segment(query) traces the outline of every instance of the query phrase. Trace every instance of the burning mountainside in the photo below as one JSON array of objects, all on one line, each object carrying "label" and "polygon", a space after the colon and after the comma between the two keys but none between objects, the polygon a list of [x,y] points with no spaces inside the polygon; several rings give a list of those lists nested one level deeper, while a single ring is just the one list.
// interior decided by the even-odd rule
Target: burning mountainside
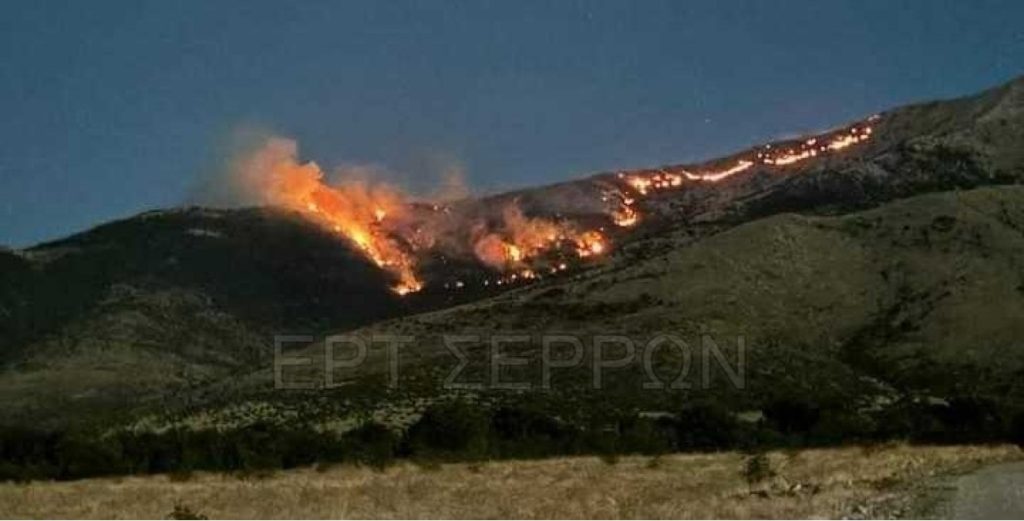
[{"label": "burning mountainside", "polygon": [[624,185],[606,195],[605,200],[618,200],[619,206],[612,214],[613,221],[620,227],[631,227],[640,221],[640,213],[635,206],[637,201],[656,192],[681,189],[685,181],[704,183],[718,183],[759,165],[767,167],[781,167],[803,162],[814,158],[843,150],[871,138],[873,131],[872,124],[881,118],[877,115],[871,117],[865,122],[845,127],[836,131],[798,141],[778,142],[757,147],[746,154],[742,154],[731,163],[724,167],[697,170],[679,167],[662,169],[652,173],[635,174],[619,173],[616,178]]},{"label": "burning mountainside", "polygon": [[[425,338],[452,330],[615,332],[648,339],[652,330],[690,336],[697,324],[726,339],[741,331],[748,344],[766,346],[758,363],[790,363],[750,374],[764,390],[778,389],[778,375],[806,375],[807,382],[783,381],[789,389],[860,388],[863,381],[880,381],[875,368],[898,377],[891,386],[940,397],[965,389],[948,376],[975,378],[967,387],[990,386],[992,396],[1011,386],[1020,372],[1005,357],[1019,347],[1019,273],[1024,196],[1018,188],[1024,178],[1024,79],[973,97],[904,107],[835,131],[756,147],[707,163],[608,173],[510,193],[443,203],[414,199],[388,184],[350,180],[332,184],[317,165],[299,163],[295,143],[271,138],[233,164],[231,177],[213,179],[197,193],[200,206],[148,212],[21,251],[0,252],[0,340],[8,366],[2,414],[14,424],[86,423],[91,418],[175,403],[215,407],[251,398],[263,403],[274,334],[313,331],[388,331]],[[415,376],[436,374],[435,355],[450,356],[443,344],[423,341],[408,358]],[[613,404],[570,389],[559,402],[603,416]],[[911,335],[862,335],[876,330],[879,315],[907,314]],[[633,397],[669,394],[625,392],[630,410],[665,410],[666,402],[636,403]],[[494,290],[531,283],[544,276],[544,286],[494,298]],[[566,276],[580,266],[602,261],[616,249],[615,265]],[[850,371],[848,355],[856,353],[869,369],[863,377]],[[446,393],[427,384],[422,403]],[[394,287],[420,293],[402,298],[388,289]],[[753,392],[751,408],[761,407],[764,393]],[[993,339],[988,350],[978,350],[976,338]],[[829,403],[862,403],[856,395]],[[242,386],[225,394],[222,381]],[[397,409],[387,400],[371,410]],[[358,375],[376,375],[369,362]]]},{"label": "burning mountainside", "polygon": [[265,203],[299,212],[321,225],[345,237],[379,267],[393,274],[396,280],[394,291],[402,295],[421,290],[424,284],[417,272],[417,259],[430,252],[458,258],[470,254],[480,263],[496,271],[525,279],[536,278],[535,271],[542,267],[551,272],[565,270],[565,257],[586,258],[602,254],[609,248],[601,231],[583,229],[570,220],[526,216],[513,200],[503,206],[497,219],[454,212],[449,204],[417,201],[387,184],[350,180],[332,186],[324,182],[324,173],[316,163],[299,163],[295,142],[281,139],[272,139],[239,165],[245,181],[260,194]]},{"label": "burning mountainside", "polygon": [[[593,183],[602,185],[602,212],[590,219],[560,215],[526,215],[516,199],[502,201],[497,209],[489,208],[489,203],[472,200],[445,203],[417,200],[387,183],[347,180],[337,184],[326,184],[324,173],[315,162],[299,163],[295,142],[273,138],[238,165],[248,188],[257,192],[264,203],[300,212],[313,221],[346,238],[376,265],[394,275],[394,292],[403,295],[421,290],[425,284],[419,269],[421,260],[432,255],[444,258],[469,258],[497,273],[497,278],[480,279],[480,285],[500,285],[565,271],[575,261],[600,257],[611,250],[607,227],[632,228],[644,218],[638,203],[653,193],[685,189],[687,183],[717,183],[758,166],[766,168],[782,168],[843,150],[871,138],[876,115],[867,121],[815,137],[765,145],[730,160],[734,162],[718,167],[699,169],[674,167],[638,173],[619,173],[611,183],[592,179]],[[444,286],[462,288],[462,280]]]},{"label": "burning mountainside", "polygon": [[394,274],[398,281],[394,289],[399,295],[420,290],[423,285],[416,276],[412,259],[408,252],[410,245],[402,244],[396,225],[404,221],[403,217],[408,208],[400,192],[385,185],[371,185],[361,182],[350,182],[334,187],[324,184],[322,170],[313,162],[301,164],[297,161],[297,147],[293,141],[272,138],[259,150],[245,159],[239,167],[245,182],[255,184],[248,187],[257,191],[267,204],[299,211],[319,224],[344,236],[378,266]]}]

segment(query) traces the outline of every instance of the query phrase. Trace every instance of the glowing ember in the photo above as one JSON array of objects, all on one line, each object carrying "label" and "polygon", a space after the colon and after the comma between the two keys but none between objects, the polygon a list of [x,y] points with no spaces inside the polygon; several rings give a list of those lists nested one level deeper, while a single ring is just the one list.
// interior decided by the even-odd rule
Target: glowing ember
[{"label": "glowing ember", "polygon": [[613,222],[618,226],[623,227],[630,227],[635,225],[639,220],[639,215],[637,211],[624,201],[620,209],[613,211],[612,218]]},{"label": "glowing ember", "polygon": [[586,258],[594,255],[598,255],[604,252],[606,248],[604,238],[599,232],[593,231],[589,231],[582,234],[576,239],[577,255],[581,258]]}]

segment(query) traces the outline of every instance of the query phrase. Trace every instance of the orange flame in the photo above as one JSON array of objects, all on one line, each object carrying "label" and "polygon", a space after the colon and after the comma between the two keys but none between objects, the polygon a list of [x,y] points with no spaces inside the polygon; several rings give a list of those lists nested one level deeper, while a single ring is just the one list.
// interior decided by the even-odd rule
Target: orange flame
[{"label": "orange flame", "polygon": [[302,164],[297,161],[297,149],[294,143],[286,140],[272,140],[244,164],[243,168],[252,169],[247,178],[262,185],[256,187],[269,204],[298,211],[325,227],[345,237],[378,266],[393,274],[399,282],[392,288],[396,293],[405,294],[422,289],[422,283],[415,274],[413,261],[400,244],[384,226],[385,216],[400,215],[407,206],[399,192],[383,184],[371,185],[361,182],[349,182],[333,187],[323,183],[324,174],[317,164],[310,162]]},{"label": "orange flame", "polygon": [[[417,251],[452,242],[438,240],[442,235],[431,227],[432,219],[444,219],[450,215],[448,206],[433,204],[430,218],[416,217],[406,197],[398,190],[386,184],[348,181],[335,185],[325,184],[323,171],[314,162],[300,163],[297,159],[297,147],[293,141],[274,138],[241,165],[244,176],[266,203],[298,211],[314,221],[344,237],[375,264],[393,275],[397,281],[392,290],[401,295],[419,291],[424,286],[417,273]],[[497,285],[541,278],[537,270],[552,274],[567,270],[566,254],[582,259],[603,255],[611,246],[601,230],[580,230],[574,222],[526,216],[514,202],[505,207],[497,224],[479,223],[470,230],[468,249],[483,263],[506,274],[492,281]],[[717,183],[759,165],[782,167],[839,151],[870,139],[873,131],[869,124],[859,124],[838,131],[773,148],[771,143],[741,157],[725,168],[696,171],[677,169],[641,174],[617,174],[623,184],[608,190],[601,199],[607,202],[615,199],[618,203],[607,211],[611,222],[620,227],[634,227],[642,218],[636,202],[656,192],[680,189],[686,181]],[[456,249],[465,253],[467,246],[460,232]],[[458,281],[445,287],[463,288],[464,282]],[[880,119],[874,115],[868,123]],[[492,278],[482,282],[490,286]]]},{"label": "orange flame", "polygon": [[[761,148],[754,157],[739,158],[733,166],[719,170],[710,170],[695,172],[679,169],[674,173],[663,170],[652,174],[631,174],[619,173],[617,177],[624,182],[627,188],[640,197],[648,196],[654,192],[679,188],[684,178],[691,181],[717,183],[752,168],[759,163],[768,166],[783,166],[795,164],[822,155],[839,151],[872,138],[873,130],[869,124],[851,126],[845,129],[805,140],[780,150],[769,144]],[[634,205],[635,200],[627,195],[617,194],[620,201],[618,207],[610,211],[612,221],[617,225],[623,227],[633,226],[640,220],[640,214]],[[875,122],[881,118],[876,115],[868,118],[868,122]]]},{"label": "orange flame", "polygon": [[[491,267],[504,270],[518,268],[545,253],[559,250],[564,243],[572,244],[580,258],[598,254],[604,251],[604,237],[597,231],[578,232],[572,223],[551,221],[547,219],[526,217],[516,204],[511,204],[502,211],[502,222],[499,231],[490,231],[481,226],[477,227],[473,250],[478,259]],[[528,269],[529,276],[521,272],[522,277],[530,279],[535,278],[535,273]]]},{"label": "orange flame", "polygon": [[599,232],[593,231],[588,231],[579,235],[575,240],[577,248],[577,253],[579,257],[584,258],[604,253],[607,247],[604,238]]},{"label": "orange flame", "polygon": [[624,227],[630,227],[635,225],[639,220],[639,213],[628,203],[624,199],[620,208],[612,212],[612,220],[617,226]]}]

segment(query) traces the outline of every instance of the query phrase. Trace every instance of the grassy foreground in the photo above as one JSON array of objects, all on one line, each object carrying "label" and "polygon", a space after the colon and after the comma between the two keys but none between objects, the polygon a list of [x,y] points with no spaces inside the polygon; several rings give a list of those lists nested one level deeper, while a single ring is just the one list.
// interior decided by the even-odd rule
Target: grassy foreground
[{"label": "grassy foreground", "polygon": [[1024,453],[1015,446],[974,446],[924,447],[893,444],[884,446],[773,452],[768,454],[769,477],[753,485],[744,477],[749,457],[739,453],[687,454],[652,457],[626,457],[616,460],[582,457],[529,461],[418,465],[406,462],[381,470],[352,466],[286,471],[258,478],[209,473],[92,479],[70,482],[7,483],[0,485],[0,517],[14,518],[168,518],[175,510],[215,518],[778,518],[811,518],[899,514],[915,484],[932,475],[964,471],[983,464],[1023,458]]}]

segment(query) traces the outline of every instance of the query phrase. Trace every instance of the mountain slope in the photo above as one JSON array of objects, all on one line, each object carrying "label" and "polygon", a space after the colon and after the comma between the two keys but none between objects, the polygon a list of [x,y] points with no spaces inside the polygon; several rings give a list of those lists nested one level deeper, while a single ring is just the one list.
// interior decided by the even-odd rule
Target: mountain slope
[{"label": "mountain slope", "polygon": [[70,411],[86,416],[95,408],[125,409],[180,387],[258,367],[272,352],[274,334],[317,330],[346,323],[356,325],[398,313],[407,305],[387,290],[385,275],[342,242],[296,216],[268,210],[217,211],[198,208],[151,213],[105,225],[75,236],[0,257],[2,278],[0,348],[6,409],[47,417]]},{"label": "mountain slope", "polygon": [[[692,221],[745,220],[784,211],[845,211],[873,206],[886,201],[923,192],[1020,182],[1024,177],[1024,87],[1024,77],[974,96],[907,106],[880,113],[869,122],[873,131],[870,140],[832,155],[808,159],[785,167],[759,165],[719,183],[699,185],[679,193],[665,193],[654,209],[660,217],[674,220],[682,218]],[[659,169],[668,172],[732,163],[738,158],[752,158],[762,146],[705,164],[670,166]],[[768,144],[772,149],[791,148],[805,138]]]},{"label": "mountain slope", "polygon": [[[682,228],[658,237],[659,247],[642,243],[611,265],[564,281],[552,281],[453,308],[381,322],[349,333],[369,339],[382,335],[401,335],[416,339],[401,351],[398,390],[384,388],[391,370],[383,347],[371,348],[365,365],[333,371],[341,390],[269,392],[269,370],[227,401],[237,405],[239,398],[278,404],[266,410],[271,418],[328,395],[326,408],[306,410],[313,422],[367,408],[379,418],[399,423],[424,403],[454,393],[493,403],[525,403],[558,416],[584,422],[618,412],[677,410],[695,400],[713,400],[735,411],[761,410],[777,400],[799,396],[818,407],[858,411],[909,400],[984,400],[1019,409],[1024,403],[1024,327],[1018,319],[1024,308],[1024,188],[1012,186],[923,195],[842,216],[807,216],[783,214],[747,223],[708,237],[696,238]],[[542,334],[567,334],[579,337],[587,354],[577,367],[555,369],[551,389],[542,389]],[[634,340],[639,353],[627,366],[603,370],[603,386],[593,387],[592,343],[599,335],[624,335]],[[670,334],[691,346],[689,364],[670,348],[655,351],[650,362],[663,383],[685,370],[686,388],[648,389],[641,348],[651,339]],[[527,336],[505,341],[503,355],[528,359],[528,366],[501,373],[500,380],[526,383],[526,391],[492,387],[491,338],[501,334]],[[705,338],[719,347],[731,366],[744,368],[743,388],[737,389],[710,358],[711,372],[703,371]],[[446,380],[461,363],[444,344],[442,335],[479,336],[476,340],[459,340],[468,362],[456,380],[471,387],[454,389]],[[322,363],[286,373],[287,382],[324,385]],[[323,344],[317,343],[294,355],[323,361]],[[617,346],[605,358],[620,358],[624,352]],[[743,345],[745,362],[737,363],[738,343]]]},{"label": "mountain slope", "polygon": [[[488,328],[512,330],[526,326],[552,331],[620,331],[639,336],[668,328],[688,335],[704,331],[746,335],[751,346],[769,343],[818,350],[868,349],[900,363],[954,362],[985,364],[1001,356],[1024,357],[1024,328],[1016,320],[1024,304],[1024,188],[1014,186],[924,195],[836,218],[785,214],[754,221],[697,241],[684,228],[636,245],[613,265],[566,282],[546,284],[476,303],[374,326],[412,332],[421,324],[424,330],[480,324]],[[918,372],[916,368],[894,368],[893,376]],[[1016,366],[1007,359],[1002,371]]]},{"label": "mountain slope", "polygon": [[[0,389],[6,398],[1,412],[12,423],[95,418],[104,414],[210,410],[249,400],[308,400],[306,395],[285,396],[270,389],[273,335],[331,331],[392,332],[418,335],[417,345],[403,361],[418,383],[404,394],[435,397],[450,358],[436,336],[440,333],[515,331],[617,332],[640,338],[667,331],[691,340],[709,335],[730,346],[741,335],[750,351],[749,383],[757,393],[737,393],[720,386],[707,390],[738,407],[755,407],[778,389],[812,389],[822,399],[870,401],[899,392],[945,396],[973,392],[1017,394],[1012,376],[1019,374],[1022,332],[1012,318],[1020,315],[1022,196],[1015,184],[1024,178],[1024,78],[975,96],[896,109],[824,134],[763,145],[703,163],[615,173],[454,204],[451,210],[469,224],[495,217],[513,200],[528,216],[559,216],[604,229],[617,250],[609,257],[532,285],[482,286],[494,271],[471,259],[449,259],[427,251],[420,263],[426,289],[403,299],[389,292],[389,275],[362,256],[354,246],[291,213],[265,209],[224,211],[199,208],[148,213],[24,251],[0,251]],[[605,391],[592,393],[579,385],[585,375],[574,374],[565,393],[529,399],[588,403],[591,412],[619,399],[625,407],[674,407],[695,393],[634,393],[643,376],[626,370]],[[870,140],[785,165],[758,162],[765,150],[796,150],[804,143],[865,135],[870,124]],[[640,223],[622,228],[612,225],[609,202],[635,198]],[[383,370],[376,351],[368,364],[344,377],[354,384],[341,395],[354,395]],[[661,175],[681,176],[680,184],[643,194],[630,180]],[[397,398],[372,384],[362,396],[372,409]],[[747,161],[750,166],[713,182],[693,174],[723,170]],[[654,362],[666,368],[679,361],[664,353]]]}]

